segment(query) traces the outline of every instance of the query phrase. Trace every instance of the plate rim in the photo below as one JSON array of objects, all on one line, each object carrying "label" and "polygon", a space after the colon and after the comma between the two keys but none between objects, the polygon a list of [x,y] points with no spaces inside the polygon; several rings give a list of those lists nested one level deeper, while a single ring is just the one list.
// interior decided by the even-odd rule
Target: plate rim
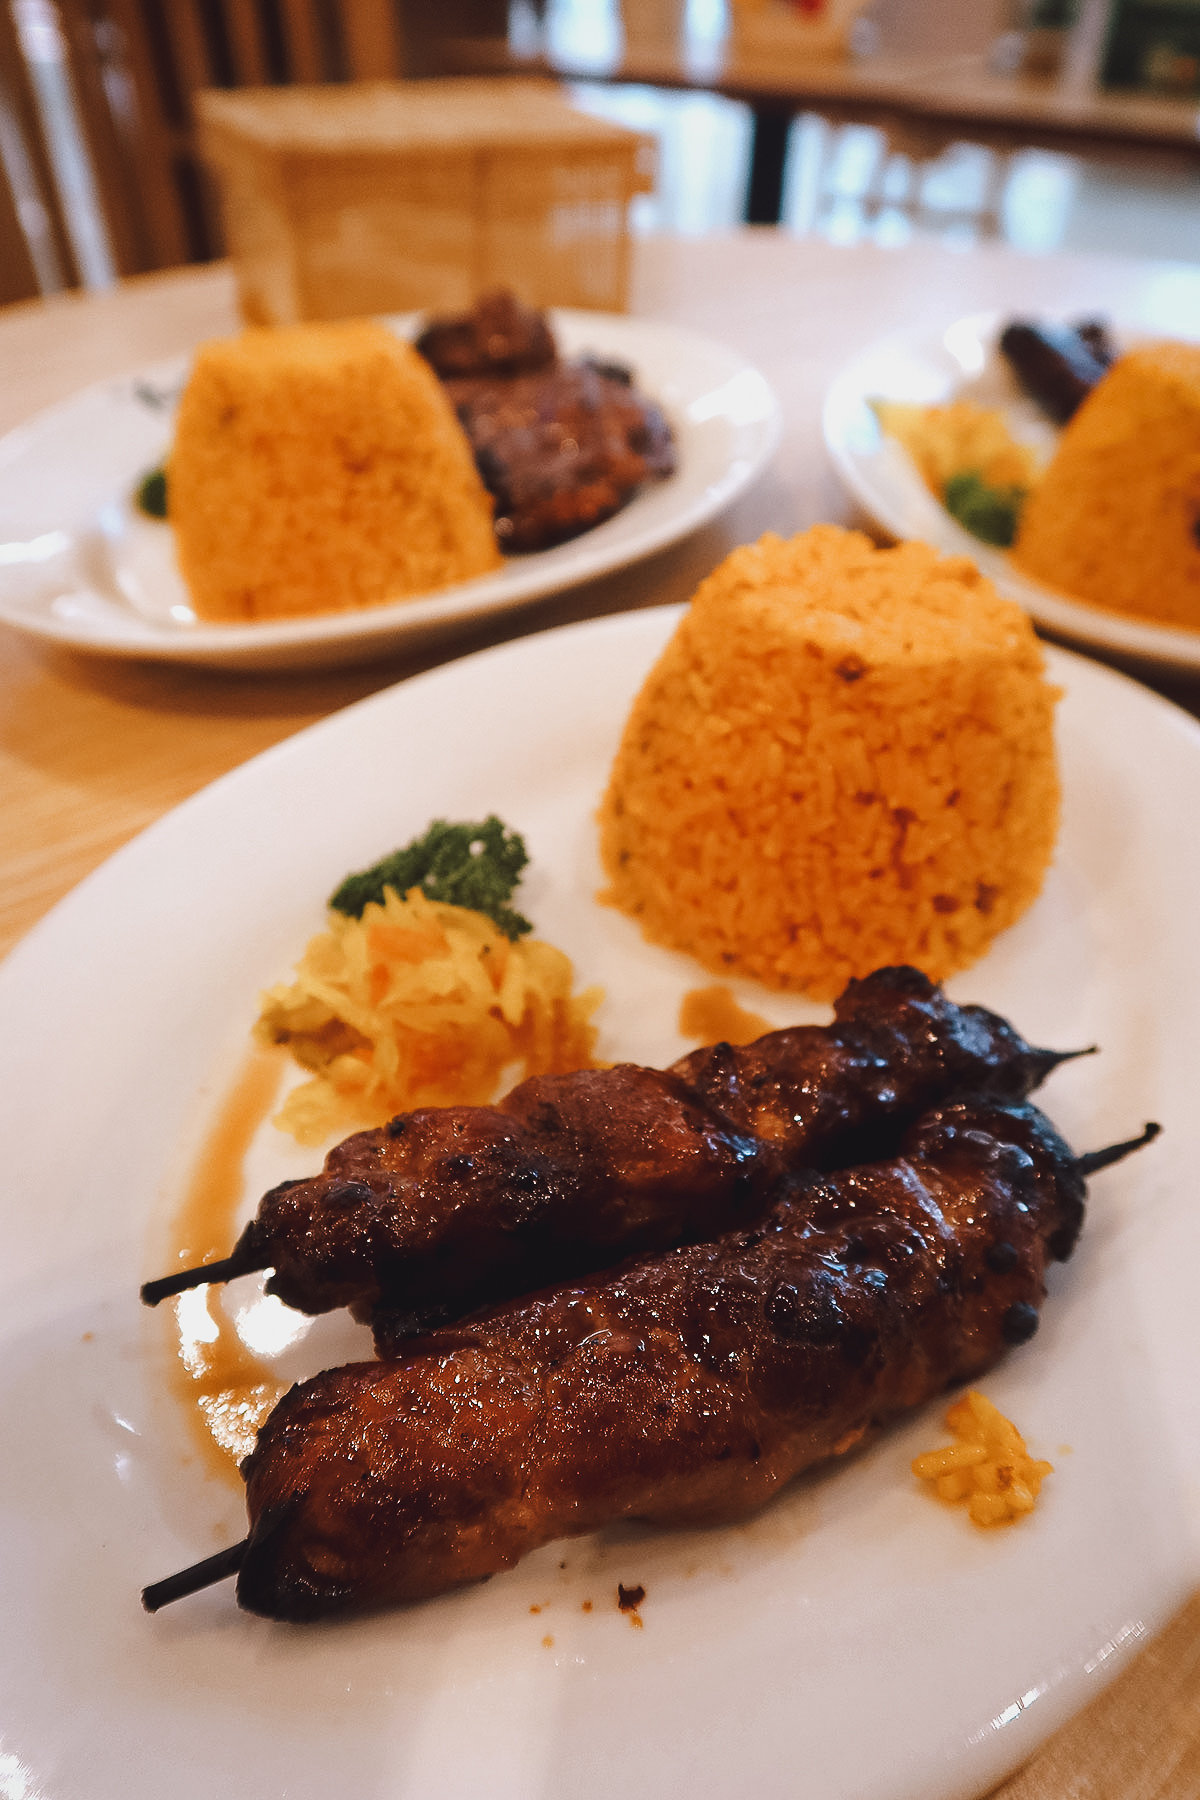
[{"label": "plate rim", "polygon": [[[465,656],[388,687],[296,733],[234,768],[166,813],[118,850],[57,904],[15,947],[11,959],[0,965],[0,1001],[5,997],[8,976],[27,944],[42,951],[41,939],[54,919],[66,916],[67,908],[86,903],[93,885],[122,874],[122,864],[145,854],[159,831],[176,831],[192,809],[211,804],[213,795],[251,768],[266,768],[289,755],[301,740],[320,742],[337,734],[354,734],[358,721],[377,708],[384,715],[414,686],[433,692],[469,664],[495,669],[506,657],[523,658],[537,647],[566,638],[586,639],[600,633],[620,638],[628,635],[642,643],[657,631],[664,633],[683,608],[670,605],[558,627]],[[1200,756],[1200,725],[1184,711],[1131,678],[1070,651],[1052,649],[1049,659],[1076,667],[1085,683],[1098,684],[1104,691],[1129,690],[1141,707],[1148,705],[1190,741],[1189,755]],[[1014,1742],[997,1774],[988,1766],[988,1780],[999,1779],[1035,1748],[1043,1733],[1040,1721],[1023,1726],[1024,1731],[1037,1734],[1034,1741],[1011,1732]],[[1114,1652],[1107,1660],[1104,1674],[1116,1674],[1127,1658]],[[1073,1713],[1086,1697],[1076,1679]],[[1060,1722],[1057,1716],[1046,1721],[1045,1730],[1051,1730]],[[964,1782],[952,1791],[965,1795],[969,1788]],[[937,1786],[938,1795],[950,1790]]]},{"label": "plate rim", "polygon": [[[399,678],[295,730],[229,768],[171,806],[114,849],[63,894],[0,957],[0,991],[6,968],[20,958],[26,945],[41,934],[58,915],[125,858],[141,852],[142,845],[194,807],[211,804],[210,797],[247,771],[287,757],[298,742],[352,730],[357,719],[396,704],[399,693],[436,687],[462,669],[488,659],[521,658],[525,652],[547,642],[579,635],[620,633],[646,621],[676,622],[686,612],[689,601],[670,601],[558,624],[450,656],[436,665]],[[1094,674],[1136,693],[1140,703],[1169,717],[1176,729],[1200,742],[1200,720],[1176,701],[1147,686],[1134,674],[1104,663],[1069,645],[1045,644],[1047,659],[1064,658],[1087,678]]]},{"label": "plate rim", "polygon": [[[911,486],[929,499],[944,526],[931,541],[942,553],[972,555],[1000,591],[1023,606],[1035,622],[1079,645],[1113,652],[1152,666],[1200,670],[1200,632],[1131,617],[1073,597],[1015,569],[1005,553],[968,534],[923,485],[914,468]],[[984,336],[1014,313],[982,308],[947,323],[937,332],[931,329],[888,332],[861,348],[841,369],[827,388],[820,410],[825,447],[843,484],[869,519],[898,542],[923,534],[913,531],[911,518],[875,485],[864,458],[854,452],[840,428],[840,419],[851,404],[866,402],[862,371],[888,350],[927,355],[930,364],[952,360],[944,342],[949,335],[969,327]],[[1040,316],[1055,316],[1053,308],[1041,308]],[[1116,321],[1113,328],[1121,333],[1126,322]]]},{"label": "plate rim", "polygon": [[[202,666],[253,667],[320,665],[322,648],[331,650],[330,663],[370,659],[396,647],[507,613],[633,566],[697,531],[731,506],[764,472],[782,440],[783,418],[778,394],[757,365],[739,350],[717,338],[664,320],[574,308],[547,308],[550,318],[563,330],[612,336],[616,354],[629,336],[644,336],[727,364],[725,381],[743,376],[756,387],[761,408],[751,456],[730,461],[719,476],[675,514],[639,531],[632,544],[596,556],[594,531],[486,574],[430,593],[350,611],[253,623],[203,623],[174,634],[159,631],[130,607],[130,633],[109,633],[7,603],[0,594],[0,622],[37,640],[100,656]],[[95,380],[14,426],[0,438],[0,465],[25,451],[24,439],[66,418],[81,401],[108,396],[140,380],[186,369],[191,351]],[[382,322],[408,337],[432,310],[383,316]],[[561,571],[540,560],[567,551]],[[477,596],[501,583],[508,584],[482,605]],[[630,517],[628,506],[597,528]]]}]

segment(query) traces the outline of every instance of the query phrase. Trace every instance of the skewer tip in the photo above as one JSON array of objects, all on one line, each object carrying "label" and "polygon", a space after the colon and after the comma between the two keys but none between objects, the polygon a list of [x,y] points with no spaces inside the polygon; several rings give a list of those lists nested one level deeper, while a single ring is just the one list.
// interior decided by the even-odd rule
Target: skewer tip
[{"label": "skewer tip", "polygon": [[225,1281],[268,1266],[268,1262],[251,1260],[235,1254],[229,1257],[186,1269],[144,1283],[139,1292],[143,1303],[153,1308],[163,1300],[198,1286]]},{"label": "skewer tip", "polygon": [[1162,1128],[1158,1122],[1148,1122],[1141,1133],[1135,1137],[1085,1154],[1078,1159],[1078,1171],[1085,1178],[1124,1159],[1128,1155],[1150,1143],[1161,1134]]},{"label": "skewer tip", "polygon": [[1043,1073],[1043,1077],[1066,1062],[1098,1054],[1100,1046],[1093,1044],[1076,1049],[1064,1051],[1043,1049],[1035,1049],[1032,1054]]},{"label": "skewer tip", "polygon": [[218,1553],[143,1589],[141,1597],[143,1607],[147,1612],[154,1613],[164,1606],[232,1576],[239,1570],[249,1543],[248,1537]]}]

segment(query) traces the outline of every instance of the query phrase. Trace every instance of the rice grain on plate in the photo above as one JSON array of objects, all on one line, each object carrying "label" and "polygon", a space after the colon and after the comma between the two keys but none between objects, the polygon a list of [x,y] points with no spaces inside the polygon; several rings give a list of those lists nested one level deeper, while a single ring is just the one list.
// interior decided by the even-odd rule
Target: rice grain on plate
[{"label": "rice grain on plate", "polygon": [[1120,359],[1084,402],[1062,433],[1055,456],[1026,504],[1012,555],[1022,569],[1064,593],[1116,611],[1173,625],[1200,627],[1200,345],[1164,341],[1136,349]]},{"label": "rice grain on plate", "polygon": [[200,347],[181,401],[169,466],[170,509],[180,566],[200,618],[241,621],[352,610],[434,590],[500,567],[491,506],[462,430],[435,374],[415,351],[379,323],[356,321],[253,330]]},{"label": "rice grain on plate", "polygon": [[786,542],[772,535],[734,552],[702,585],[632,707],[601,809],[601,845],[610,901],[637,919],[648,939],[694,955],[706,967],[827,998],[880,965],[910,961],[939,981],[976,960],[1037,896],[1054,848],[1060,797],[1053,733],[1056,690],[1045,680],[1042,650],[1024,611],[1001,597],[967,558],[945,558],[917,542],[879,551],[861,534],[819,526]]}]

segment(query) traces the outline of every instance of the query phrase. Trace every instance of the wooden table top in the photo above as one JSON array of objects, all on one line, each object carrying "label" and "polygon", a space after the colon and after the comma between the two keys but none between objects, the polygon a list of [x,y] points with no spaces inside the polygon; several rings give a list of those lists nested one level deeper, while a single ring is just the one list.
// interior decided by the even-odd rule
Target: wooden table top
[{"label": "wooden table top", "polygon": [[[589,76],[607,81],[704,88],[759,106],[776,104],[794,111],[813,109],[832,117],[884,123],[946,143],[959,136],[1003,146],[1033,145],[1086,154],[1154,153],[1185,164],[1200,162],[1200,111],[1194,99],[1104,89],[1057,74],[996,72],[980,54],[943,55],[809,56],[771,52],[733,38],[702,63],[674,40],[634,37],[610,66]],[[552,72],[570,76],[570,68],[552,62]]]},{"label": "wooden table top", "polygon": [[[1200,269],[1103,258],[1025,257],[997,246],[961,253],[922,243],[900,250],[842,249],[769,231],[746,231],[733,238],[642,241],[635,258],[634,311],[719,337],[757,362],[781,396],[785,420],[784,440],[772,470],[723,520],[638,567],[461,633],[433,650],[397,654],[358,669],[284,675],[232,674],[87,657],[37,644],[0,625],[0,953],[7,949],[92,867],[178,801],[283,737],[359,698],[454,655],[579,618],[683,599],[728,549],[769,529],[788,533],[820,519],[848,521],[850,510],[821,448],[820,402],[828,381],[846,358],[879,335],[901,327],[934,330],[959,315],[985,309],[1064,308],[1154,318],[1165,331],[1200,312]],[[1005,1800],[1192,1800],[1200,1790],[1200,1602],[1200,1597],[1000,1791]],[[0,432],[94,379],[135,369],[236,326],[231,277],[218,267],[143,278],[108,294],[31,303],[0,312]],[[1200,685],[1178,678],[1153,684],[1200,715]]]}]

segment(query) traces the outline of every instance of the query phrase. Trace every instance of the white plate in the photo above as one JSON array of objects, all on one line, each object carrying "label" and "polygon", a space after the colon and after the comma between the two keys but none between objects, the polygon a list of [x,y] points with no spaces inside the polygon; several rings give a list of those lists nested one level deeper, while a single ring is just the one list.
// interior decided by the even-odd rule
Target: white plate
[{"label": "white plate", "polygon": [[[1186,716],[1103,668],[1054,651],[1067,801],[1060,852],[1041,901],[954,990],[1008,1012],[1036,1042],[1104,1049],[1055,1073],[1045,1103],[1070,1140],[1087,1149],[1161,1119],[1162,1140],[1094,1182],[1091,1218],[1075,1260],[1056,1270],[1041,1332],[983,1383],[1056,1469],[1036,1514],[1008,1532],[981,1533],[917,1487],[909,1458],[943,1438],[935,1405],[848,1465],[805,1479],[743,1527],[675,1535],[630,1528],[545,1550],[485,1586],[369,1621],[326,1628],[280,1627],[237,1612],[228,1583],[147,1618],[139,1588],[243,1535],[241,1500],[186,1457],[182,1420],[167,1402],[164,1319],[139,1307],[138,1281],[162,1270],[168,1223],[199,1134],[240,1055],[260,987],[287,972],[340,875],[442,816],[475,817],[491,807],[527,835],[533,861],[520,903],[574,957],[580,979],[605,983],[602,1052],[656,1062],[681,1052],[674,1025],[681,993],[706,978],[687,959],[647,947],[627,919],[598,905],[593,810],[629,701],[677,614],[635,613],[529,639],[452,665],[367,701],[242,767],[143,834],[61,904],[0,969],[4,1256],[0,1262],[0,1789],[40,1800],[211,1800],[212,1795],[367,1800],[729,1800],[944,1800],[985,1791],[1114,1672],[1200,1575],[1200,1438],[1194,1429],[1200,1210],[1195,1204],[1200,833],[1200,729]],[[777,1020],[825,1014],[745,987],[739,996]],[[615,1609],[616,1582],[646,1586],[640,1631]],[[258,1144],[257,1169],[295,1168],[296,1150]]]},{"label": "white plate", "polygon": [[1051,589],[1019,571],[1004,551],[987,545],[966,531],[931,494],[904,448],[881,431],[869,401],[879,398],[937,404],[961,394],[1007,411],[1019,434],[1052,446],[1055,431],[1020,392],[995,344],[1008,315],[985,313],[958,320],[939,337],[899,335],[870,346],[841,372],[827,394],[823,416],[825,442],[844,483],[872,521],[893,537],[922,539],[947,553],[970,555],[1001,591],[1021,604],[1036,622],[1071,641],[1102,648],[1158,666],[1200,670],[1200,633],[1122,616]]},{"label": "white plate", "polygon": [[[325,666],[363,660],[579,584],[642,559],[703,525],[731,504],[763,469],[779,441],[779,406],[765,379],[737,353],[716,342],[669,326],[603,313],[560,311],[551,315],[564,354],[591,353],[631,365],[641,387],[663,407],[675,433],[679,468],[667,481],[650,485],[616,516],[579,538],[550,550],[508,559],[500,571],[424,596],[349,613],[238,625],[197,623],[176,564],[170,526],[143,517],[131,502],[139,477],[163,460],[188,363],[182,359],[89,388],[0,439],[0,620],[34,636],[99,654],[250,668]],[[391,321],[403,333],[415,331],[414,316]]]}]

